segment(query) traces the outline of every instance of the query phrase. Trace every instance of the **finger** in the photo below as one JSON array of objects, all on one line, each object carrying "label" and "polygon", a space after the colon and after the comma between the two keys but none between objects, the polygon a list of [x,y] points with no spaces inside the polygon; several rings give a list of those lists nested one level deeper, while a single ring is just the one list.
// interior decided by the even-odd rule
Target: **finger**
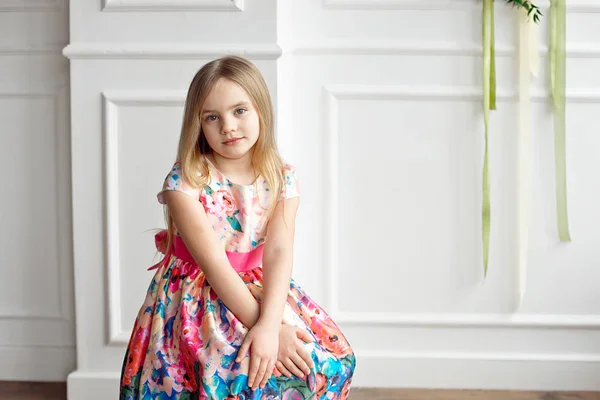
[{"label": "finger", "polygon": [[276,366],[276,367],[280,372],[282,374],[289,378],[291,378],[292,374],[283,364],[281,361],[277,361]]},{"label": "finger", "polygon": [[310,369],[307,364],[300,355],[296,353],[297,354],[294,354],[290,357],[294,364],[307,375],[310,374]]},{"label": "finger", "polygon": [[267,370],[268,365],[268,361],[264,359],[262,360],[261,361],[260,366],[257,374],[252,386],[252,390],[256,390],[259,386],[262,381]]},{"label": "finger", "polygon": [[305,362],[307,365],[309,369],[312,369],[314,367],[314,363],[311,357],[311,356],[310,352],[303,348],[299,351],[298,352],[298,353]]},{"label": "finger", "polygon": [[264,377],[260,384],[260,388],[262,389],[266,385],[267,381],[271,378],[275,364],[275,360],[272,360],[268,362]]},{"label": "finger", "polygon": [[248,385],[251,389],[252,388],[256,378],[259,371],[261,361],[259,357],[254,355],[250,357],[250,365],[248,379]]},{"label": "finger", "polygon": [[306,330],[305,329],[297,328],[297,337],[298,337],[304,341],[306,343],[311,343],[313,342],[313,338],[311,334]]},{"label": "finger", "polygon": [[236,363],[240,363],[247,354],[249,349],[252,342],[251,338],[246,338],[242,344],[242,345],[238,351],[238,353],[235,360]]},{"label": "finger", "polygon": [[284,365],[288,370],[289,371],[296,376],[301,379],[304,379],[304,375],[300,369],[296,366],[292,360],[288,358],[284,361]]}]

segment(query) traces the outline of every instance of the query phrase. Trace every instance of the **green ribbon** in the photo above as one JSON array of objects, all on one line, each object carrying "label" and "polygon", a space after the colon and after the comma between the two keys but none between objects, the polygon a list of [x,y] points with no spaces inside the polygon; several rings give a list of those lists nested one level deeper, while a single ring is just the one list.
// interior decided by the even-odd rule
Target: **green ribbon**
[{"label": "green ribbon", "polygon": [[556,199],[558,230],[560,241],[571,241],[568,224],[567,201],[566,164],[566,98],[565,94],[566,88],[566,9],[565,0],[551,0],[550,13],[550,50],[549,54],[550,64],[550,84],[554,107],[555,153]]},{"label": "green ribbon", "polygon": [[490,204],[489,171],[488,139],[489,125],[489,112],[496,109],[496,83],[495,62],[494,29],[494,5],[493,0],[483,0],[482,34],[483,52],[483,100],[485,132],[485,141],[484,160],[482,178],[482,231],[483,249],[484,279],[487,275],[489,252],[490,226]]}]

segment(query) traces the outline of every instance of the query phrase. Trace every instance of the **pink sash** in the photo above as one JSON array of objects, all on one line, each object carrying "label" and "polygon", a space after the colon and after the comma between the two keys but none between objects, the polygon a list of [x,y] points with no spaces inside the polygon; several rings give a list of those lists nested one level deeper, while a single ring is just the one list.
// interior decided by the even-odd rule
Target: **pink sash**
[{"label": "pink sash", "polygon": [[[166,256],[163,259],[147,270],[155,269],[162,265],[166,266],[169,261],[171,255],[196,266],[196,262],[180,236],[175,236],[171,248],[165,252],[167,234],[167,230],[162,230],[155,235],[155,244],[158,250]],[[264,245],[261,245],[249,252],[225,252],[231,265],[236,272],[246,272],[256,268],[262,264],[262,260]]]}]

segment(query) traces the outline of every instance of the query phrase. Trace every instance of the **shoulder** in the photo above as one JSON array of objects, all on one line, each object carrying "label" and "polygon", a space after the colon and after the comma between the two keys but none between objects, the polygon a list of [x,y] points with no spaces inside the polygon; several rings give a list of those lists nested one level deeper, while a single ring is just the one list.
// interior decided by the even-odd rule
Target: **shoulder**
[{"label": "shoulder", "polygon": [[199,199],[200,193],[200,189],[193,186],[186,182],[183,174],[181,162],[180,161],[176,161],[167,175],[164,180],[162,189],[157,196],[160,203],[165,205],[164,192],[167,191],[177,191],[182,192],[196,199]]},{"label": "shoulder", "polygon": [[283,178],[282,187],[279,199],[281,200],[294,197],[298,197],[300,189],[299,186],[299,180],[297,174],[297,168],[293,165],[286,163],[282,166]]},{"label": "shoulder", "polygon": [[167,175],[164,182],[164,189],[176,190],[180,187],[185,186],[184,179],[182,173],[182,169],[181,162],[176,161]]},{"label": "shoulder", "polygon": [[297,169],[294,165],[287,163],[284,162],[282,168],[284,175],[289,174],[296,174]]}]

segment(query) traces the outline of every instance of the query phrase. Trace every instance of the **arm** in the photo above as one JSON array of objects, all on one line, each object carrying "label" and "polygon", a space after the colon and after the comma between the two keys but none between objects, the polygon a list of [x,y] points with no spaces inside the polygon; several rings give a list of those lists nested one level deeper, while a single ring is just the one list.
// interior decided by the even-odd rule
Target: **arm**
[{"label": "arm", "polygon": [[202,266],[202,270],[210,284],[214,289],[219,297],[227,307],[246,327],[250,328],[254,326],[259,318],[260,310],[258,303],[239,276],[231,266],[225,252],[222,248],[214,231],[209,222],[202,204],[191,197],[180,192],[170,190],[165,191],[164,195],[169,211],[186,246],[197,263]]},{"label": "arm", "polygon": [[[292,272],[293,258],[293,248],[296,216],[299,203],[299,197],[293,197],[279,202],[269,223],[263,258],[263,299],[259,321],[257,325],[263,323],[267,326],[275,326],[281,324],[284,308],[287,300]],[[310,355],[301,342],[312,343],[312,337],[306,330],[292,326],[281,325],[279,332],[279,351],[277,365],[278,370],[289,378],[293,374],[302,379],[309,374],[314,365]]]},{"label": "arm", "polygon": [[261,305],[259,322],[272,326],[277,326],[281,324],[285,304],[287,299],[292,272],[295,223],[299,201],[298,197],[279,201],[269,222],[263,256],[263,300]]}]

